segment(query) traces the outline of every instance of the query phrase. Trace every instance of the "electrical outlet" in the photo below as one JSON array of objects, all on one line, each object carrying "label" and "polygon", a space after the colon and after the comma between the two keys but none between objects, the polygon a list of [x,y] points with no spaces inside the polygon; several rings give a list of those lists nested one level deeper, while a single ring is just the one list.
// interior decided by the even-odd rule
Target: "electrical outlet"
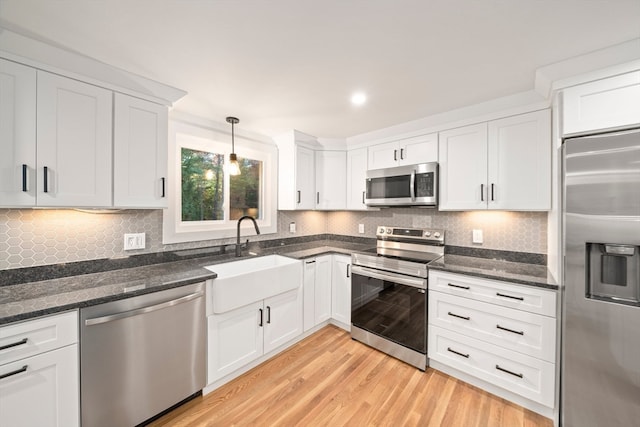
[{"label": "electrical outlet", "polygon": [[483,230],[481,229],[473,229],[472,234],[472,243],[477,244],[482,244],[483,242]]},{"label": "electrical outlet", "polygon": [[365,229],[364,224],[358,224],[358,231],[360,234],[364,234],[365,233]]},{"label": "electrical outlet", "polygon": [[146,245],[145,238],[145,233],[124,233],[124,250],[144,249]]},{"label": "electrical outlet", "polygon": [[295,233],[296,231],[296,224],[295,222],[291,222],[289,225],[289,229],[290,233]]}]

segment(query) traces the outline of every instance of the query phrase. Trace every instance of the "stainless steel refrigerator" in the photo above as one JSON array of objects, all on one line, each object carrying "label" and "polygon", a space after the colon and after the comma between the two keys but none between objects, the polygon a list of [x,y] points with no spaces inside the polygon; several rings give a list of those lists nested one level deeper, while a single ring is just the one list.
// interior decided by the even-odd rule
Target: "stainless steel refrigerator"
[{"label": "stainless steel refrigerator", "polygon": [[561,419],[563,427],[619,427],[640,426],[640,129],[566,139],[563,146],[564,190],[564,276],[561,393]]}]

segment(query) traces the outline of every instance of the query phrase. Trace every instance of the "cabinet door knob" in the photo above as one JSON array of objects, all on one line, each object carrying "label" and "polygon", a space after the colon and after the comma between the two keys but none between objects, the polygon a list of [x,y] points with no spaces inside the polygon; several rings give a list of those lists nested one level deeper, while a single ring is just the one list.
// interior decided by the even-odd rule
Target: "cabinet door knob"
[{"label": "cabinet door knob", "polygon": [[261,307],[259,310],[259,326],[262,327],[263,325],[263,310]]},{"label": "cabinet door knob", "polygon": [[484,184],[481,184],[481,201],[484,201]]},{"label": "cabinet door knob", "polygon": [[404,149],[402,147],[400,150],[400,159],[403,160],[404,158],[403,153]]},{"label": "cabinet door knob", "polygon": [[397,150],[394,149],[394,161],[397,161]]},{"label": "cabinet door knob", "polygon": [[492,183],[491,186],[491,201],[494,201],[494,183]]},{"label": "cabinet door knob", "polygon": [[299,189],[297,192],[297,204],[300,204],[301,202],[301,192]]},{"label": "cabinet door knob", "polygon": [[162,177],[161,180],[161,197],[164,198],[165,196],[165,181],[166,183],[165,177]]},{"label": "cabinet door knob", "polygon": [[44,186],[43,191],[44,193],[48,193],[48,168],[49,167],[45,166],[43,168],[43,182]]}]

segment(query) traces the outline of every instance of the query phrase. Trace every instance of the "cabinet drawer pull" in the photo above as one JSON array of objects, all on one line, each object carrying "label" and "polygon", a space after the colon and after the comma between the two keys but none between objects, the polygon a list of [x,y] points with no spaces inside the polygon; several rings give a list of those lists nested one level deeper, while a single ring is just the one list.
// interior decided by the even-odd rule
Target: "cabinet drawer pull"
[{"label": "cabinet drawer pull", "polygon": [[28,367],[28,365],[23,365],[22,368],[3,374],[0,375],[0,380],[22,373],[27,371]]},{"label": "cabinet drawer pull", "polygon": [[457,284],[448,283],[448,286],[451,287],[462,289],[469,290],[470,288],[469,286],[455,285]]},{"label": "cabinet drawer pull", "polygon": [[45,166],[43,168],[43,182],[44,186],[43,191],[44,193],[48,193],[48,168],[49,167]]},{"label": "cabinet drawer pull", "polygon": [[497,292],[496,295],[500,297],[503,297],[512,299],[522,301],[525,299],[522,297],[513,296],[505,294],[504,294]]},{"label": "cabinet drawer pull", "polygon": [[262,327],[263,325],[263,309],[259,309],[259,313],[260,317],[259,326]]},{"label": "cabinet drawer pull", "polygon": [[27,338],[23,338],[22,340],[12,343],[1,346],[0,347],[0,351],[14,347],[15,347],[26,344],[28,340]]},{"label": "cabinet drawer pull", "polygon": [[312,264],[316,262],[316,260],[311,260],[313,261],[307,261],[304,263],[308,264]]},{"label": "cabinet drawer pull", "polygon": [[166,181],[165,177],[162,177],[161,180],[161,186],[162,184],[161,191],[161,198],[165,198],[165,185]]},{"label": "cabinet drawer pull", "polygon": [[524,331],[518,331],[500,326],[498,323],[496,326],[496,328],[502,330],[516,334],[520,335],[524,335]]},{"label": "cabinet drawer pull", "polygon": [[457,355],[467,358],[469,358],[469,354],[465,354],[454,350],[449,347],[448,346],[447,351],[448,351]]},{"label": "cabinet drawer pull", "polygon": [[500,371],[504,372],[517,377],[519,378],[523,378],[523,374],[519,373],[516,373],[509,370],[503,368],[498,365],[496,365],[495,368]]},{"label": "cabinet drawer pull", "polygon": [[270,312],[271,311],[270,306],[267,306],[267,322],[265,323],[269,324],[271,323],[271,319]]},{"label": "cabinet drawer pull", "polygon": [[448,315],[454,317],[459,318],[465,320],[470,320],[470,317],[466,316],[459,315],[451,312],[448,312]]},{"label": "cabinet drawer pull", "polygon": [[297,204],[300,204],[301,202],[301,192],[299,189],[297,192]]},{"label": "cabinet drawer pull", "polygon": [[27,176],[28,168],[26,164],[22,164],[22,190],[23,192],[27,192],[28,191],[27,184]]}]

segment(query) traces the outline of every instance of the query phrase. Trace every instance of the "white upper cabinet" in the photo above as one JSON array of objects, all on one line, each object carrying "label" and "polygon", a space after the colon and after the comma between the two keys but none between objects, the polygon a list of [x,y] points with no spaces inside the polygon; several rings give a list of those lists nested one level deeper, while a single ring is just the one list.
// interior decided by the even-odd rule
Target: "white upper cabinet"
[{"label": "white upper cabinet", "polygon": [[0,59],[0,206],[34,206],[36,201],[35,183],[36,179],[36,70],[13,62]]},{"label": "white upper cabinet", "polygon": [[632,72],[576,86],[565,89],[562,96],[563,102],[562,116],[563,128],[562,135],[569,135],[608,129],[626,127],[640,124],[640,71]]},{"label": "white upper cabinet", "polygon": [[550,210],[551,190],[551,135],[550,110],[547,109],[451,130],[440,133],[439,151],[440,181],[439,210],[478,210],[485,209],[508,210]]},{"label": "white upper cabinet", "polygon": [[489,209],[512,210],[549,210],[551,206],[551,116],[549,109],[488,122],[488,180],[487,184]]},{"label": "white upper cabinet", "polygon": [[37,154],[38,164],[37,205],[45,206],[103,207],[112,205],[112,92],[98,87],[67,78],[45,72],[37,71]]},{"label": "white upper cabinet", "polygon": [[431,133],[433,134],[423,135],[368,147],[368,169],[377,169],[398,166],[438,161],[438,133]]},{"label": "white upper cabinet", "polygon": [[168,114],[167,107],[127,95],[116,93],[114,97],[114,207],[167,208],[166,190],[167,162],[167,138]]},{"label": "white upper cabinet", "polygon": [[316,209],[323,210],[334,210],[345,209],[347,188],[346,182],[347,178],[347,155],[346,151],[315,151],[315,168],[316,174],[315,178],[316,194]]},{"label": "white upper cabinet", "polygon": [[487,176],[487,123],[480,124],[469,126],[441,132],[439,136],[439,178],[440,182],[439,203],[439,210],[487,209],[485,191]]},{"label": "white upper cabinet", "polygon": [[367,207],[364,202],[365,198],[366,186],[367,156],[367,147],[356,149],[347,151],[347,195],[346,208],[349,210],[365,210]]},{"label": "white upper cabinet", "polygon": [[316,207],[315,174],[315,157],[313,147],[315,143],[311,138],[295,130],[274,138],[278,148],[278,210],[312,210]]}]

